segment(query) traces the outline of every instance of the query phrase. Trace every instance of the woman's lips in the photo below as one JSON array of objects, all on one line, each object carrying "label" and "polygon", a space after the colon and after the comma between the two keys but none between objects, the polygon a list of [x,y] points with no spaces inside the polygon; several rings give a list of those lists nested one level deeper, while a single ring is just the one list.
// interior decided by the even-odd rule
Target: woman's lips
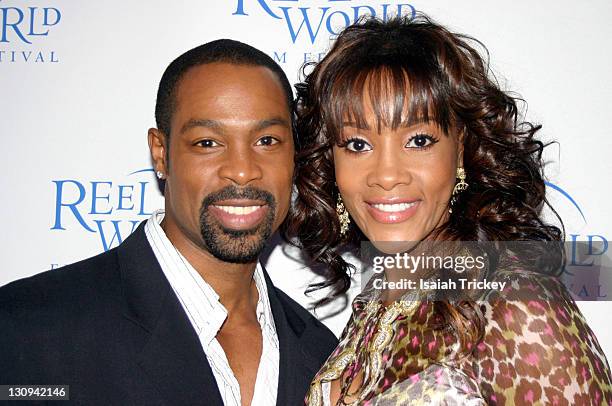
[{"label": "woman's lips", "polygon": [[414,215],[420,204],[421,200],[413,200],[411,201],[396,201],[392,203],[386,202],[366,202],[366,207],[369,213],[376,221],[387,224],[401,223],[401,222],[405,221]]},{"label": "woman's lips", "polygon": [[219,222],[225,228],[235,230],[248,230],[253,228],[260,224],[267,212],[268,206],[260,202],[252,201],[233,201],[229,202],[221,202],[209,206],[209,211]]}]

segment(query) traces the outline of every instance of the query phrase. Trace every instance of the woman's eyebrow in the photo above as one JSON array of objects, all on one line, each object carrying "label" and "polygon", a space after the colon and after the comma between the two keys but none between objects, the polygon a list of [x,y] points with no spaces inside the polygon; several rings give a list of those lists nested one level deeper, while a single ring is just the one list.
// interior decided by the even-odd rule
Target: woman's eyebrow
[{"label": "woman's eyebrow", "polygon": [[[415,127],[426,126],[431,124],[435,125],[437,123],[431,119],[430,120],[416,119],[417,120],[404,121],[399,124],[396,128],[409,129]],[[358,129],[363,130],[370,130],[370,126],[364,122],[365,126],[361,126],[359,123],[351,121],[345,121],[342,123],[342,127],[349,127]]]},{"label": "woman's eyebrow", "polygon": [[368,127],[366,122],[365,127],[364,126],[360,126],[359,123],[354,122],[350,121],[351,122],[348,121],[344,122],[342,124],[343,127],[349,127],[366,130],[369,130],[369,125]]}]

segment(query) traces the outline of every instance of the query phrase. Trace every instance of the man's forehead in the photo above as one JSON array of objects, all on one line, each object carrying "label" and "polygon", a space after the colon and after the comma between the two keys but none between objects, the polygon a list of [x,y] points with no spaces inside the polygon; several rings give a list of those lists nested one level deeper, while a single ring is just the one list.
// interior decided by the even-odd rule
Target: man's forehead
[{"label": "man's forehead", "polygon": [[204,127],[215,130],[238,128],[251,130],[272,125],[280,125],[291,128],[291,113],[286,94],[277,77],[271,70],[265,67],[249,65],[237,65],[226,63],[213,63],[196,66],[188,71],[177,85],[173,106],[172,127],[182,132],[195,127]]},{"label": "man's forehead", "polygon": [[206,88],[210,89],[226,87],[258,87],[277,88],[280,93],[284,93],[282,85],[276,73],[264,66],[254,65],[235,64],[226,62],[214,62],[191,67],[184,73],[176,85],[176,91],[177,93],[194,88]]},{"label": "man's forehead", "polygon": [[185,99],[189,101],[207,99],[209,103],[220,103],[229,102],[239,104],[260,104],[265,101],[272,104],[277,104],[288,110],[287,96],[277,77],[268,68],[256,66],[246,66],[226,64],[207,64],[186,72],[184,76],[177,84],[175,92],[175,106]]}]

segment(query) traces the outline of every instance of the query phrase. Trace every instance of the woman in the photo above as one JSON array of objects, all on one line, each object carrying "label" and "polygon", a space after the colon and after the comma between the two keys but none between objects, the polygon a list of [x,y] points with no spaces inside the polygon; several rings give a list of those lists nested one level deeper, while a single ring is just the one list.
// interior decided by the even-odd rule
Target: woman
[{"label": "woman", "polygon": [[[380,405],[433,404],[612,404],[612,385],[607,361],[591,330],[557,277],[563,259],[536,263],[528,261],[549,251],[537,245],[517,256],[502,248],[504,241],[562,242],[563,234],[557,227],[543,223],[539,215],[546,201],[541,159],[542,143],[533,138],[540,127],[518,121],[516,100],[502,91],[488,75],[487,65],[465,36],[454,34],[423,16],[411,20],[398,18],[385,22],[370,17],[344,29],[327,55],[297,87],[299,144],[296,174],[297,198],[285,230],[315,261],[328,267],[328,279],[317,287],[331,287],[336,296],[348,291],[350,266],[338,254],[343,245],[369,240],[379,251],[393,252],[384,242],[414,242],[395,252],[412,249],[415,243],[459,241],[496,242],[483,272],[494,279],[507,282],[509,288],[459,300],[430,300],[422,291],[377,290],[371,281],[353,303],[353,313],[336,350],[315,377],[306,400],[309,405],[375,404]],[[382,278],[391,281],[399,279],[399,270],[386,267]],[[540,296],[520,297],[527,290]],[[424,276],[425,268],[415,274]]]}]

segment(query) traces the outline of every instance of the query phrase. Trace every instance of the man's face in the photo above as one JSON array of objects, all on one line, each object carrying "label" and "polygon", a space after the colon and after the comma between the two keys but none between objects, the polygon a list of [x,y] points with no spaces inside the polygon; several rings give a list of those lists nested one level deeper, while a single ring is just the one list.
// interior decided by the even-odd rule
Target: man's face
[{"label": "man's face", "polygon": [[236,65],[225,63],[211,63],[191,68],[180,80],[176,94],[176,106],[172,118],[168,149],[168,161],[156,158],[156,169],[160,170],[159,160],[166,177],[165,195],[166,207],[165,227],[175,229],[174,235],[226,262],[243,263],[255,261],[268,238],[284,220],[289,207],[294,164],[294,148],[291,127],[291,118],[283,88],[274,73],[265,67]]}]

